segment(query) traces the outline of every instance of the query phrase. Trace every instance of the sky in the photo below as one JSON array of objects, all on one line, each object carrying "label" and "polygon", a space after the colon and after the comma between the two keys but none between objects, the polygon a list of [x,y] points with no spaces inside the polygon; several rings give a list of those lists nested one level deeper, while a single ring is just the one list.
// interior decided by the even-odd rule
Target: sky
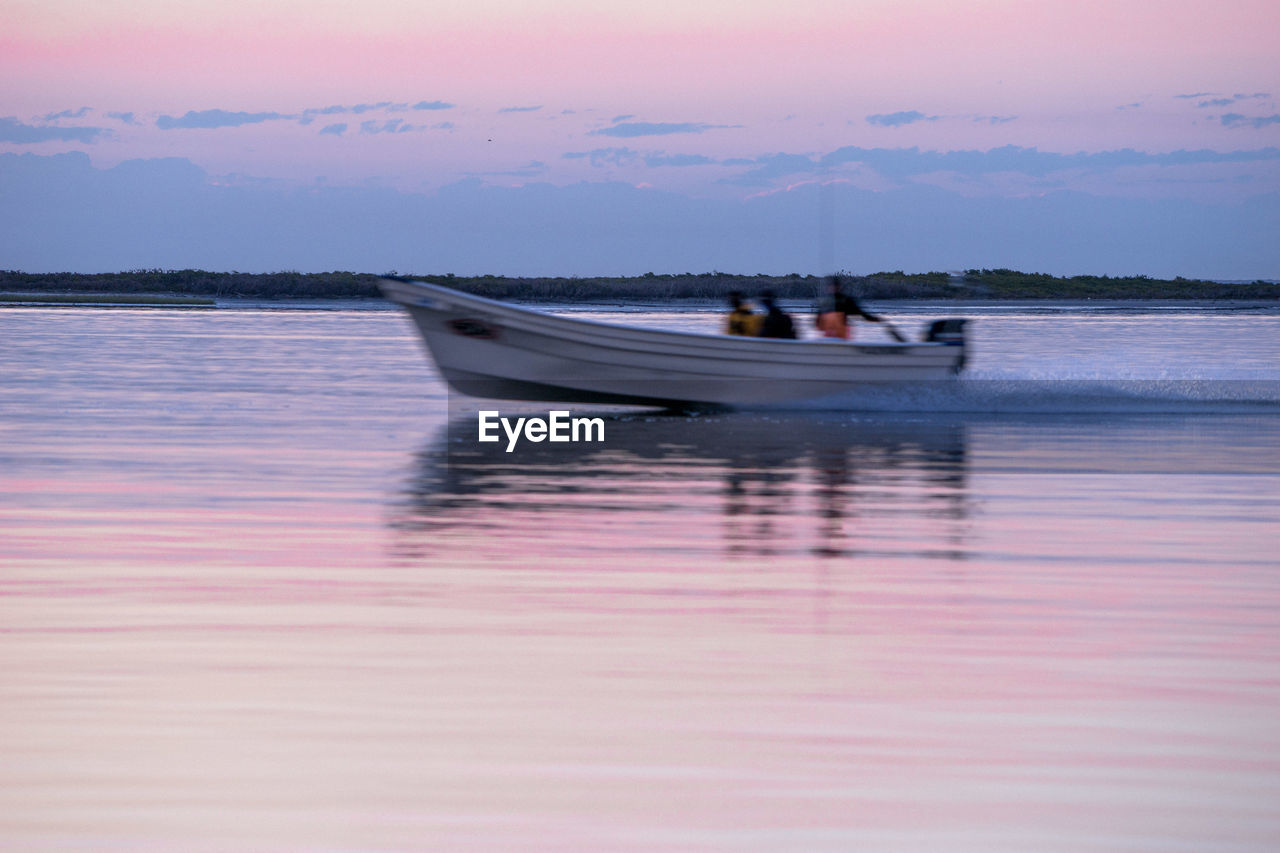
[{"label": "sky", "polygon": [[479,0],[475,2],[286,0],[0,0],[0,267],[37,271],[173,268],[534,275],[606,275],[717,270],[742,273],[918,271],[1005,267],[1066,274],[1140,274],[1240,279],[1280,277],[1280,5],[1271,0],[1039,0],[908,1],[868,0],[696,0],[606,4],[581,0]]}]

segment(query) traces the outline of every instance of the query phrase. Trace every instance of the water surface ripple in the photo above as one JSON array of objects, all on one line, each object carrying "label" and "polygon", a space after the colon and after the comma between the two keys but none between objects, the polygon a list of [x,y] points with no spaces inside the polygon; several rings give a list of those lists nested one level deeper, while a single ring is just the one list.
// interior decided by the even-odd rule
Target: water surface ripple
[{"label": "water surface ripple", "polygon": [[[477,445],[474,401],[449,398],[398,311],[198,311],[0,308],[0,848],[149,850],[1268,851],[1280,846],[1280,409],[1280,312],[975,312],[975,364],[960,406],[920,390],[853,412],[696,414],[582,408],[606,421],[603,444]],[[677,328],[715,328],[709,313],[622,310],[597,316]]]}]

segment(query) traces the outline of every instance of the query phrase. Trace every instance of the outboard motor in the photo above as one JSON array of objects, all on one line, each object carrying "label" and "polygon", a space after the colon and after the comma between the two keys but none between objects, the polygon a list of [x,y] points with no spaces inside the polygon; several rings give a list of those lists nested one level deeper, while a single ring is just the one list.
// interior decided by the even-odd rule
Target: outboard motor
[{"label": "outboard motor", "polygon": [[[951,346],[965,347],[965,331],[966,319],[960,318],[947,318],[933,321],[926,325],[924,333],[924,341],[941,343]],[[962,350],[961,355],[952,371],[958,373],[964,368],[968,354],[967,348]]]}]

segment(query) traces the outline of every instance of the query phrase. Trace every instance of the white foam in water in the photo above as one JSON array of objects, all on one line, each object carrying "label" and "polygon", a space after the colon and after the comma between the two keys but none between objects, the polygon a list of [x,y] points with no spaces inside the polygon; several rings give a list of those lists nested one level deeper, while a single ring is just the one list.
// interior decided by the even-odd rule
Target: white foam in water
[{"label": "white foam in water", "polygon": [[1121,379],[989,379],[964,377],[949,381],[870,386],[813,403],[815,409],[835,408],[867,411],[1042,414],[1157,413],[1280,413],[1280,382],[1267,380]]}]

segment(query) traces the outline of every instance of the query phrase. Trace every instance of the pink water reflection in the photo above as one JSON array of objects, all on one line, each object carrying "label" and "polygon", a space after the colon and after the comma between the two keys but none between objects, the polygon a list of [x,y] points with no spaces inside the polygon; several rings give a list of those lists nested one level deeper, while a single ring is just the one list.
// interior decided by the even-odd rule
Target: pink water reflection
[{"label": "pink water reflection", "polygon": [[[1270,417],[956,418],[616,418],[605,445],[507,455],[454,444],[439,412],[423,414],[419,353],[381,317],[354,318],[341,328],[367,331],[369,355],[398,365],[375,396],[368,375],[281,357],[306,336],[261,333],[262,354],[237,368],[246,377],[274,368],[290,384],[290,411],[223,375],[234,409],[156,364],[148,380],[168,387],[169,413],[138,409],[81,353],[86,382],[65,390],[0,388],[43,427],[27,431],[9,414],[0,484],[0,846],[16,849],[313,850],[1043,851],[1211,849],[1272,850],[1279,842],[1280,587],[1273,550],[1280,533],[1280,428]],[[204,352],[245,331],[225,316],[202,328]]]}]

